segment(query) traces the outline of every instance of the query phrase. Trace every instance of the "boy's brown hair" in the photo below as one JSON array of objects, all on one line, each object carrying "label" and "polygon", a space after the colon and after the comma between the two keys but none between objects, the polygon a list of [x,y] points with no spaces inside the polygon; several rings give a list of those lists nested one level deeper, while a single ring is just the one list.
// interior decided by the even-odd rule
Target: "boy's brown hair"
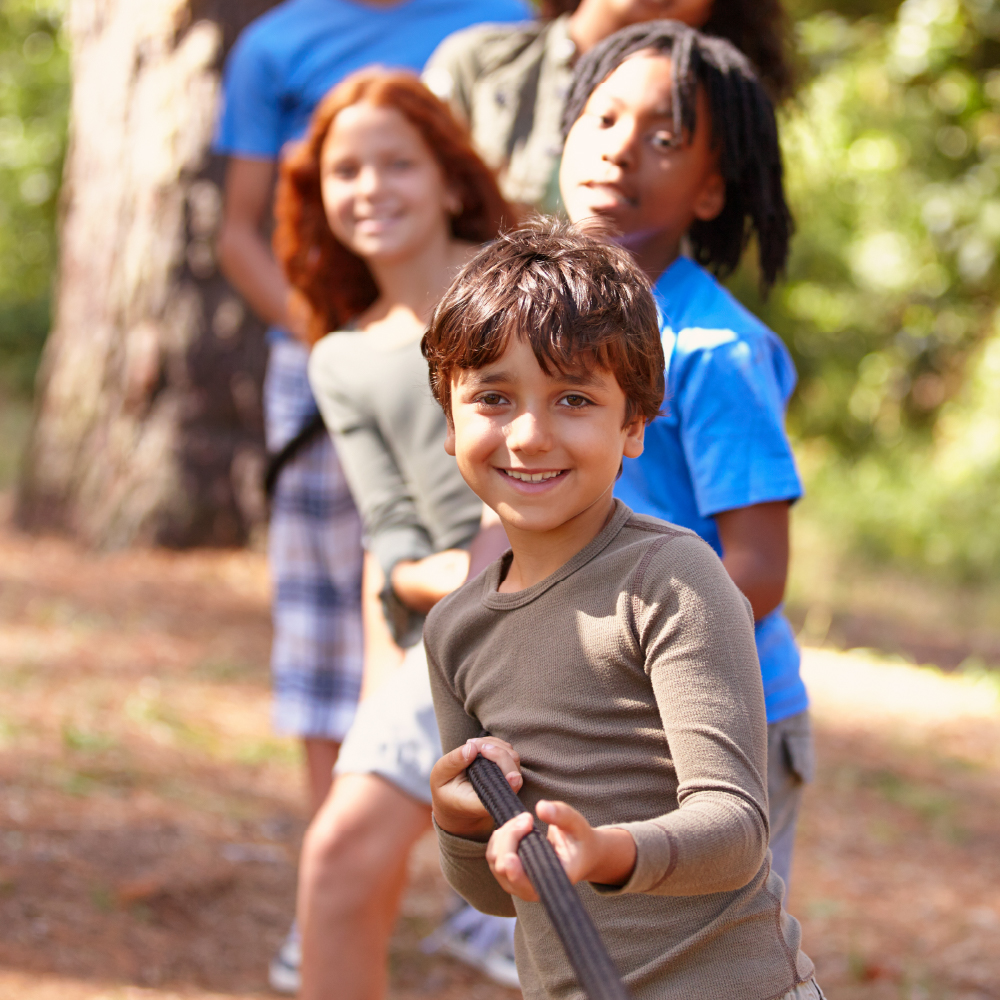
[{"label": "boy's brown hair", "polygon": [[513,335],[529,343],[545,374],[596,366],[613,374],[626,397],[625,425],[640,416],[648,423],[658,415],[664,395],[664,361],[657,312],[647,279],[626,251],[564,223],[539,219],[486,245],[461,271],[438,304],[421,346],[428,365],[432,392],[451,422],[451,382],[456,370],[481,368],[500,358]]}]

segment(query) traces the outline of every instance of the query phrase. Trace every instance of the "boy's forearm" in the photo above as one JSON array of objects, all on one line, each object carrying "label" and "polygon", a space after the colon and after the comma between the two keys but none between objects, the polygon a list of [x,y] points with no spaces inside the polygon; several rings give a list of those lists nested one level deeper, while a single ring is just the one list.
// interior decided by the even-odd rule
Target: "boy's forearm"
[{"label": "boy's forearm", "polygon": [[636,850],[634,867],[626,881],[621,883],[592,881],[608,893],[615,885],[628,892],[675,896],[700,895],[737,890],[748,884],[760,870],[767,847],[767,823],[757,808],[742,797],[715,792],[699,796],[701,801],[689,803],[683,808],[648,821],[624,825],[622,832],[627,832],[634,840]]},{"label": "boy's forearm", "polygon": [[512,897],[502,889],[490,870],[486,857],[486,844],[449,835],[436,826],[439,843],[441,870],[450,886],[477,910],[497,916],[516,916]]},{"label": "boy's forearm", "polygon": [[588,881],[599,884],[611,886],[621,886],[627,883],[635,868],[637,853],[635,840],[629,832],[618,827],[602,827],[593,830],[597,841],[597,856],[596,861],[588,876]]}]

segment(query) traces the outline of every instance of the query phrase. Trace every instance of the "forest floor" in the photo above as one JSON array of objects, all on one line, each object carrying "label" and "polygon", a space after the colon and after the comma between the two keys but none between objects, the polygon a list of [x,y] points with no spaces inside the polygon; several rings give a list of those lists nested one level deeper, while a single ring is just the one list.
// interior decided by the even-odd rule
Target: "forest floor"
[{"label": "forest floor", "polygon": [[[293,743],[271,736],[268,718],[268,583],[263,557],[246,551],[88,553],[66,541],[22,536],[9,526],[9,492],[0,509],[0,1000],[122,1000],[267,996],[266,964],[287,930],[293,906],[296,854],[303,827],[298,757]],[[829,606],[819,615],[801,603],[795,613],[828,644],[805,649],[804,667],[814,704],[819,760],[818,778],[808,791],[800,825],[790,909],[803,923],[803,942],[830,1000],[1000,1000],[1000,691],[994,671],[975,670],[959,632],[945,666],[962,656],[966,668],[951,674],[870,651],[840,652]],[[419,946],[452,904],[437,867],[432,837],[418,847],[391,955],[392,1000],[516,1000],[517,996],[447,958],[423,955]],[[902,618],[887,647],[911,631]]]}]

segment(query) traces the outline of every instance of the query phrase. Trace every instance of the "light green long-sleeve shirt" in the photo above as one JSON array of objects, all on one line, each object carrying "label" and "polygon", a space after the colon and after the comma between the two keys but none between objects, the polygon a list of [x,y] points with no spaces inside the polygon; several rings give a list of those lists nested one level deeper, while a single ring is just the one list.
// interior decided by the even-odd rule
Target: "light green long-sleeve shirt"
[{"label": "light green long-sleeve shirt", "polygon": [[331,431],[347,480],[364,522],[364,547],[375,555],[387,577],[400,560],[417,560],[438,551],[467,545],[478,531],[483,506],[461,477],[456,461],[445,452],[446,419],[430,391],[427,364],[420,351],[420,336],[345,330],[328,335],[315,345],[309,361],[310,383],[327,427]]}]

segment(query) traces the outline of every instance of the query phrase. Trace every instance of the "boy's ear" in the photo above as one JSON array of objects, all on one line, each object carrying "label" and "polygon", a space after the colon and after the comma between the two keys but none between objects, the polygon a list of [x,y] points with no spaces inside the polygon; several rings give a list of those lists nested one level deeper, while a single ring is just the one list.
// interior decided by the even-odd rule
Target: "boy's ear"
[{"label": "boy's ear", "polygon": [[456,439],[454,422],[452,416],[448,413],[446,421],[447,426],[444,447],[447,454],[453,457],[457,454],[455,446]]},{"label": "boy's ear", "polygon": [[722,211],[725,206],[726,194],[726,182],[720,170],[716,167],[708,174],[694,200],[693,213],[696,219],[707,222],[717,217]]},{"label": "boy's ear", "polygon": [[644,452],[644,435],[646,427],[646,421],[643,417],[639,416],[625,427],[626,434],[623,453],[624,457],[637,458]]}]

